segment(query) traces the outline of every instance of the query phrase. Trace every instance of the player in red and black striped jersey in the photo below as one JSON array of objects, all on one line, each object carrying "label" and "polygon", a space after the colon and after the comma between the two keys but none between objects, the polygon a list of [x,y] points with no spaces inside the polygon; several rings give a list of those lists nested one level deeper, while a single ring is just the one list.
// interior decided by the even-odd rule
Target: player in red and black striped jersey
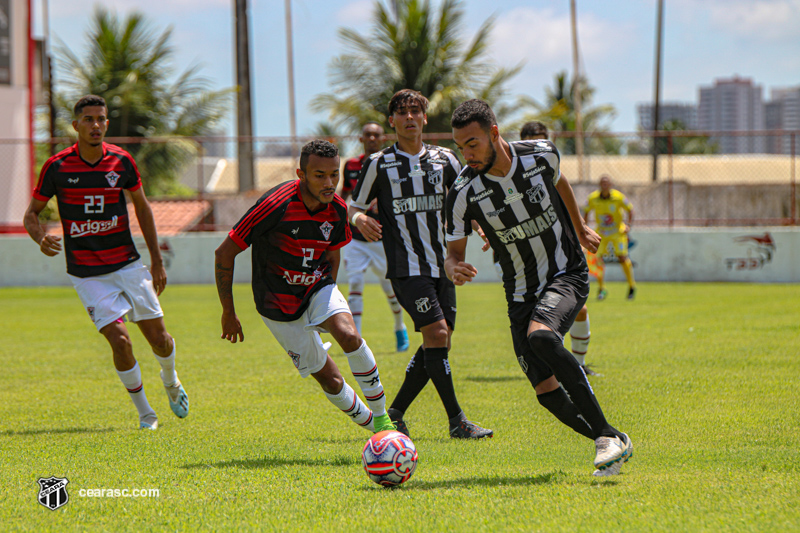
[{"label": "player in red and black striped jersey", "polygon": [[[237,255],[252,245],[252,286],[256,307],[265,323],[291,359],[302,378],[312,375],[320,384],[328,399],[361,426],[376,432],[395,428],[385,411],[385,397],[374,356],[356,328],[349,307],[335,284],[340,258],[340,249],[351,240],[351,232],[346,218],[347,206],[335,192],[339,179],[339,159],[337,146],[322,140],[315,140],[302,147],[298,180],[286,182],[265,193],[234,227],[216,251],[215,277],[222,308],[222,338],[234,343],[245,340],[241,324],[236,316],[232,292],[233,271]],[[319,332],[329,332],[345,352],[353,374],[360,386],[370,408],[366,407],[356,393],[344,380],[337,366],[323,346]]]},{"label": "player in red and black striped jersey", "polygon": [[[368,267],[379,278],[381,287],[387,298],[390,308],[394,315],[394,325],[396,348],[398,352],[406,351],[410,345],[406,327],[403,320],[403,311],[390,281],[386,277],[387,267],[386,256],[381,241],[368,242],[356,226],[352,226],[353,240],[344,250],[344,265],[348,280],[348,302],[357,328],[361,333],[361,322],[363,310],[363,301],[364,277]],[[345,162],[343,176],[342,196],[345,201],[351,196],[357,185],[365,161],[373,154],[379,152],[386,139],[382,126],[375,122],[368,122],[363,126],[360,141],[364,147],[364,153]],[[368,216],[378,221],[377,200],[373,200],[366,212]]]},{"label": "player in red and black striped jersey", "polygon": [[[63,229],[67,272],[95,326],[106,338],[112,347],[115,366],[139,413],[141,429],[157,429],[158,420],[144,393],[139,366],[133,355],[129,333],[122,319],[127,316],[140,327],[162,368],[161,375],[173,413],[182,418],[188,415],[188,399],[175,371],[175,344],[165,327],[158,297],[166,286],[166,272],[162,261],[152,209],[145,196],[136,163],[127,152],[103,141],[108,127],[107,106],[103,98],[89,94],[75,104],[73,127],[78,134],[78,143],[52,157],[45,163],[24,219],[25,228],[46,256],[55,256],[62,250],[61,237],[45,233],[37,218],[51,197],[56,196]],[[125,191],[129,193],[150,254],[151,262],[150,271],[143,265],[130,233]]]}]

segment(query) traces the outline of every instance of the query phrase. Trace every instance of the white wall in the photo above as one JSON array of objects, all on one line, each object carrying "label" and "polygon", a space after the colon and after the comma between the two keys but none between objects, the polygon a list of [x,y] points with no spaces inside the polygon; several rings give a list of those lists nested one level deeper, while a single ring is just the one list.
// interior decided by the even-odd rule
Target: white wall
[{"label": "white wall", "polygon": [[[761,228],[695,228],[638,230],[631,235],[632,246],[630,256],[634,262],[636,281],[728,281],[751,282],[800,282],[800,228],[765,227]],[[44,256],[33,241],[26,237],[0,237],[0,286],[69,285],[63,253],[53,258]],[[226,232],[189,234],[161,239],[170,249],[163,253],[170,283],[214,283],[214,249],[226,238]],[[479,238],[470,237],[466,259],[479,269],[477,281],[498,281],[491,259],[491,252],[481,252]],[[249,282],[251,278],[250,250],[237,257],[234,282]],[[618,265],[608,265],[608,280],[624,280],[623,275]],[[149,257],[143,240],[139,239],[136,244],[146,263]],[[769,237],[773,243],[759,243],[752,239]],[[341,268],[339,281],[346,284],[346,275]],[[367,277],[367,282],[377,282],[371,272]]]}]

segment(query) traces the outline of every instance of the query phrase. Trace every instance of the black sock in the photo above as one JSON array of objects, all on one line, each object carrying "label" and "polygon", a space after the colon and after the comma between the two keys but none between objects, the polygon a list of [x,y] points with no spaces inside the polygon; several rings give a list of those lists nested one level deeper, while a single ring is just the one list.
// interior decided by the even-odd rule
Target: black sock
[{"label": "black sock", "polygon": [[537,395],[538,402],[554,415],[560,421],[582,435],[590,439],[594,440],[592,429],[585,421],[576,407],[562,388],[558,387],[557,389],[546,393]]},{"label": "black sock", "polygon": [[424,350],[421,345],[415,354],[408,363],[406,370],[405,378],[401,387],[390,407],[404,413],[428,382],[429,377],[425,369],[424,358]]},{"label": "black sock", "polygon": [[585,375],[572,355],[563,345],[560,338],[553,331],[542,329],[532,332],[527,338],[534,354],[546,363],[551,369],[568,394],[572,402],[591,428],[594,439],[601,436],[617,436],[619,432],[609,425]]},{"label": "black sock", "polygon": [[445,408],[449,419],[453,418],[459,415],[461,409],[456,398],[448,358],[448,350],[445,346],[440,348],[427,348],[424,350],[425,356],[425,370],[435,386],[442,402]]}]

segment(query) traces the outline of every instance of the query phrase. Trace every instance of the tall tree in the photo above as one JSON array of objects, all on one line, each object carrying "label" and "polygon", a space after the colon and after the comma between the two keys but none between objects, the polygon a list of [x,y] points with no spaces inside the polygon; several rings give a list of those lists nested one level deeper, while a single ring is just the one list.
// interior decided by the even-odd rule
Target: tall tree
[{"label": "tall tree", "polygon": [[[522,121],[537,120],[544,122],[553,132],[576,132],[576,119],[574,105],[575,82],[570,80],[566,70],[555,74],[553,86],[545,87],[545,101],[540,102],[528,97],[521,98],[519,106],[533,108],[534,112],[526,115]],[[589,136],[596,132],[609,132],[606,122],[616,116],[616,109],[611,105],[592,106],[595,89],[583,78],[580,87],[583,130]],[[586,145],[587,153],[618,153],[621,145],[616,139],[604,137],[590,138]],[[575,154],[575,137],[562,137],[556,142],[563,154]]]},{"label": "tall tree", "polygon": [[463,37],[464,13],[462,0],[443,0],[437,12],[427,0],[394,0],[392,8],[378,1],[374,5],[372,29],[369,35],[362,35],[351,29],[341,28],[338,33],[347,51],[333,59],[330,68],[332,92],[318,95],[311,103],[313,111],[329,113],[331,122],[352,134],[357,134],[365,122],[372,120],[386,125],[386,109],[390,98],[398,90],[408,88],[419,91],[430,100],[426,132],[450,132],[450,117],[455,107],[465,99],[482,98],[494,106],[501,117],[509,110],[500,102],[506,93],[505,84],[522,66],[509,69],[495,67],[486,58],[488,40],[495,18],[487,19],[469,43]]},{"label": "tall tree", "polygon": [[[82,95],[93,94],[103,96],[107,101],[110,123],[107,137],[134,137],[199,136],[211,134],[225,117],[231,103],[231,90],[209,91],[210,82],[198,74],[200,66],[189,67],[176,77],[172,77],[174,49],[170,43],[172,31],[170,27],[159,33],[141,13],[133,12],[123,19],[98,6],[92,16],[91,27],[87,35],[86,55],[82,59],[61,42],[57,50],[56,67],[59,71],[60,89],[58,94],[60,135],[71,135],[72,106]],[[176,140],[165,143],[157,142],[129,143],[125,147],[136,158],[147,194],[162,194],[175,190],[176,178],[191,158],[197,154],[192,142]]]}]

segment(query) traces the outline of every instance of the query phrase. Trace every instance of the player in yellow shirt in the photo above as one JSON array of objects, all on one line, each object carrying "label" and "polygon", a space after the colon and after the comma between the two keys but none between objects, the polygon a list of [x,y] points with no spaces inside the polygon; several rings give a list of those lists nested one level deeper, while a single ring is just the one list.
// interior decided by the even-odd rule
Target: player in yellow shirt
[{"label": "player in yellow shirt", "polygon": [[[598,249],[597,256],[599,271],[597,278],[599,288],[598,300],[606,299],[607,293],[604,287],[604,271],[602,257],[611,243],[629,284],[628,299],[633,299],[635,295],[635,283],[632,264],[628,255],[628,237],[633,217],[633,206],[621,192],[612,188],[612,182],[609,176],[605,175],[600,177],[600,189],[589,195],[587,204],[584,208],[584,218],[588,222],[589,213],[593,211],[597,222],[597,231],[602,238]],[[627,212],[627,221],[623,221],[623,212]]]}]

